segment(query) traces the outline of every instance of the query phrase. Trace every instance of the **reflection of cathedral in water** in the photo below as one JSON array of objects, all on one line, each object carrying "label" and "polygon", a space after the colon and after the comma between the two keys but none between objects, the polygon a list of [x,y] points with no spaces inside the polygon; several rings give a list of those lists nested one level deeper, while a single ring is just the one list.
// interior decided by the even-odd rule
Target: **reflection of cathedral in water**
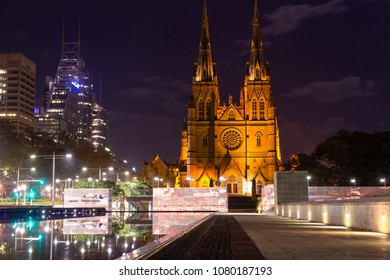
[{"label": "reflection of cathedral in water", "polygon": [[259,188],[273,183],[274,172],[278,170],[281,165],[281,155],[279,141],[279,130],[276,115],[276,109],[273,99],[268,64],[264,58],[257,1],[255,1],[249,62],[247,62],[243,88],[240,92],[238,105],[230,95],[227,104],[221,104],[216,65],[212,59],[208,19],[206,3],[204,5],[198,62],[194,64],[192,84],[192,92],[188,109],[188,116],[182,131],[182,141],[180,157],[181,170],[180,183],[181,187],[211,187],[218,186],[227,187],[228,193],[251,194],[253,184]]}]

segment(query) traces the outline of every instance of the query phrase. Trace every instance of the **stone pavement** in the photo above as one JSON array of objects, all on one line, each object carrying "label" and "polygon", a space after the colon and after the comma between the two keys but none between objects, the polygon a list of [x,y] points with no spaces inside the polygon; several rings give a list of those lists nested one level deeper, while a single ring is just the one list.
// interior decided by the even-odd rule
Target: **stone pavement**
[{"label": "stone pavement", "polygon": [[354,230],[341,226],[334,226],[283,217],[272,214],[231,213],[229,214],[217,214],[176,240],[168,244],[147,257],[145,259],[167,260],[291,260],[390,260],[390,235],[379,233]]},{"label": "stone pavement", "polygon": [[161,260],[161,259],[178,260],[255,260],[264,259],[253,242],[248,236],[234,217],[229,215],[215,215],[188,233],[171,243],[165,246],[146,258],[148,259]]},{"label": "stone pavement", "polygon": [[[293,259],[304,260],[390,260],[390,235],[372,232],[359,231],[340,226],[332,226],[320,223],[316,223],[268,214],[232,214],[259,250],[265,259],[274,260],[289,260]],[[236,250],[241,249],[237,246]]]}]

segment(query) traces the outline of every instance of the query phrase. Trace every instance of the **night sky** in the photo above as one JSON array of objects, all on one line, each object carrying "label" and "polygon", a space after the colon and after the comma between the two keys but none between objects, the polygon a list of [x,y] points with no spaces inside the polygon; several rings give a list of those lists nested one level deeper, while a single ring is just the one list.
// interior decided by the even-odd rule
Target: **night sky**
[{"label": "night sky", "polygon": [[[139,169],[143,162],[152,160],[157,153],[168,163],[175,163],[179,159],[181,131],[191,91],[193,63],[197,61],[202,15],[203,0],[95,1],[46,1],[15,0],[2,2],[0,12],[0,52],[22,52],[37,64],[37,106],[41,102],[46,75],[55,76],[61,53],[62,25],[64,21],[66,41],[77,41],[79,19],[81,23],[81,38],[82,56],[94,78],[95,88],[101,103],[109,111],[109,136],[110,146],[116,154],[118,159],[126,159]],[[258,0],[264,46],[264,54],[270,65],[272,86],[279,121],[283,161],[287,161],[293,153],[310,153],[317,144],[341,129],[356,130],[369,132],[390,130],[390,0]],[[213,60],[216,62],[222,103],[227,103],[229,93],[238,104],[240,89],[243,85],[245,66],[249,56],[254,0],[207,0]]]}]

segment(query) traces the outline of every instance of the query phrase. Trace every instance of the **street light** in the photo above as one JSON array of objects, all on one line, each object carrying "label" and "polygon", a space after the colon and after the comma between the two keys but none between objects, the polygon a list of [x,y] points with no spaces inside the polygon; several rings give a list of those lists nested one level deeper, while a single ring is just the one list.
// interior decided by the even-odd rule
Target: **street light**
[{"label": "street light", "polygon": [[88,180],[88,182],[92,182],[92,186],[94,189],[94,182],[93,178],[89,177]]},{"label": "street light", "polygon": [[385,185],[383,186],[386,187],[386,178],[381,178],[380,181],[381,182]]},{"label": "street light", "polygon": [[159,182],[164,180],[162,178],[154,177],[154,180],[157,181],[158,185],[158,189],[159,187]]},{"label": "street light", "polygon": [[222,183],[221,186],[224,187],[225,187],[226,178],[225,178],[222,176],[220,176],[219,179]]},{"label": "street light", "polygon": [[311,176],[309,176],[311,175],[307,176],[308,187],[310,184]]},{"label": "street light", "polygon": [[119,174],[118,169],[117,169],[113,167],[109,167],[108,170],[112,172],[112,171],[116,171],[116,182],[117,182],[121,181],[119,179]]},{"label": "street light", "polygon": [[105,172],[101,172],[104,170],[110,170],[108,171],[112,172],[116,170],[116,180],[117,182],[120,181],[119,178],[119,174],[118,169],[117,171],[114,167],[102,168],[103,167],[95,168],[84,167],[83,166],[82,171],[85,172],[89,170],[97,170],[99,171],[99,175],[98,180],[101,181],[105,181],[108,179],[104,176],[108,174]]},{"label": "street light", "polygon": [[[352,181],[350,182],[354,184],[354,189],[356,189],[356,180],[357,179],[353,178],[349,181]],[[352,198],[352,190],[350,186],[350,198]]]},{"label": "street light", "polygon": [[[20,189],[20,185],[19,187],[20,182],[31,182],[40,181],[38,180],[33,179],[31,180],[20,180],[20,171],[23,170],[30,170],[31,172],[35,172],[36,170],[36,168],[35,167],[27,168],[22,168],[18,167],[17,172],[17,177],[16,188],[19,189]],[[24,187],[25,194],[24,195],[24,200],[23,205],[27,204],[26,203],[26,187]],[[30,177],[31,179],[31,176]]]},{"label": "street light", "polygon": [[55,173],[56,163],[56,159],[61,159],[70,158],[73,156],[70,154],[60,155],[56,155],[54,151],[52,154],[53,155],[32,155],[29,157],[33,159],[37,158],[50,159],[52,160],[52,188],[51,197],[52,207],[54,207],[55,187]]},{"label": "street light", "polygon": [[99,172],[99,178],[98,178],[100,182],[102,179],[102,169],[101,167],[97,168],[90,168],[84,167],[83,166],[82,171],[85,172],[88,170],[98,170]]},{"label": "street light", "polygon": [[187,177],[186,179],[187,185],[187,187],[191,187],[191,182],[195,180],[195,179],[191,177]]},{"label": "street light", "polygon": [[15,196],[16,196],[16,205],[18,205],[18,201],[20,194],[20,190],[17,188],[16,187],[13,191]]}]

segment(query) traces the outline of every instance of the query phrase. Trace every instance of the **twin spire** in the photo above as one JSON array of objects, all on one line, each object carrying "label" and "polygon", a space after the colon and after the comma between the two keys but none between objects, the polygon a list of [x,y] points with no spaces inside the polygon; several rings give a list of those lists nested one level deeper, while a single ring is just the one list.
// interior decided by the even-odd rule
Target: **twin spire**
[{"label": "twin spire", "polygon": [[253,20],[252,38],[250,54],[250,59],[247,71],[249,76],[249,81],[255,81],[266,80],[267,73],[266,64],[264,59],[263,50],[263,45],[260,30],[260,21],[259,17],[258,10],[257,0],[255,0],[255,4]]},{"label": "twin spire", "polygon": [[209,30],[209,26],[207,13],[206,0],[204,0],[203,13],[202,25],[200,42],[199,49],[199,53],[198,62],[195,66],[195,80],[198,81],[206,82],[214,80],[215,66],[212,61],[211,47]]},{"label": "twin spire", "polygon": [[[194,79],[198,82],[210,82],[215,81],[216,76],[215,65],[212,60],[210,37],[206,1],[204,0],[202,25],[199,48],[198,62],[194,66]],[[266,80],[267,71],[263,53],[263,45],[260,30],[260,24],[257,1],[255,0],[254,14],[253,19],[252,40],[250,54],[250,59],[247,70],[247,75],[249,76],[249,80],[253,81],[258,80]]]}]

